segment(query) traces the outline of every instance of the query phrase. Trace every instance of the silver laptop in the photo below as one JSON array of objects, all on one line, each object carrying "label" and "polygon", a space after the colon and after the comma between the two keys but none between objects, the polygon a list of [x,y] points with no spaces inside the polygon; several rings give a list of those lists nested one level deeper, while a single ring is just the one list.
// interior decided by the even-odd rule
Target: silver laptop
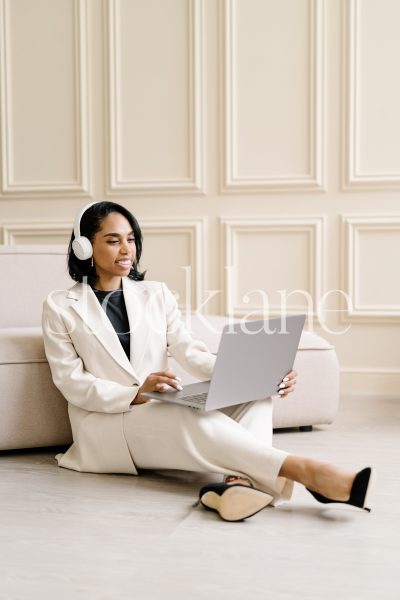
[{"label": "silver laptop", "polygon": [[267,320],[247,321],[228,324],[223,329],[217,356],[211,380],[184,386],[182,392],[172,388],[164,392],[145,392],[143,396],[175,403],[206,411],[232,406],[245,402],[257,400],[278,394],[279,385],[284,377],[292,369],[305,319],[305,315],[294,315]]}]

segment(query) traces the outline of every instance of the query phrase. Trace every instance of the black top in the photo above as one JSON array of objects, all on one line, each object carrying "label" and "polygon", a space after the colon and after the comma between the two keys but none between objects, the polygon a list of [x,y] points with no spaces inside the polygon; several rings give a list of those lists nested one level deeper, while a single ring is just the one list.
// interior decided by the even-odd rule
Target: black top
[{"label": "black top", "polygon": [[121,289],[110,291],[97,290],[92,288],[99,302],[112,324],[117,334],[123,348],[129,360],[130,360],[130,327],[122,288]]}]

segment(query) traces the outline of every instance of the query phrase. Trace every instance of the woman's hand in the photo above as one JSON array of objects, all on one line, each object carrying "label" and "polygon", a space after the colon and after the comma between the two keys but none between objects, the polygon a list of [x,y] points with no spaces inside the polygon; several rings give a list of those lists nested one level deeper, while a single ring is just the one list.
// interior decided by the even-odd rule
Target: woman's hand
[{"label": "woman's hand", "polygon": [[152,392],[154,391],[163,392],[167,390],[169,386],[173,387],[180,391],[182,387],[180,383],[181,379],[175,376],[171,368],[168,368],[166,371],[151,373],[145,380],[143,384],[139,387],[138,392],[132,404],[141,404],[149,401],[149,398],[141,396],[142,393],[147,392]]},{"label": "woman's hand", "polygon": [[297,372],[293,370],[291,372],[287,374],[280,384],[278,393],[281,398],[285,397],[290,393],[294,391],[296,382]]}]

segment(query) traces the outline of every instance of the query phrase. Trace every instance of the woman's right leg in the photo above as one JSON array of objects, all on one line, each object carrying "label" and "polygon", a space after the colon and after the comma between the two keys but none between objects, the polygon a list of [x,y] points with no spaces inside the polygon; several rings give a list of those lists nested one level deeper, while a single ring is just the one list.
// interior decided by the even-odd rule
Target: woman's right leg
[{"label": "woman's right leg", "polygon": [[291,479],[300,483],[306,487],[328,498],[343,501],[348,500],[355,475],[355,473],[337,467],[328,463],[304,457],[289,455],[285,460],[282,465],[279,476]]},{"label": "woman's right leg", "polygon": [[[289,455],[283,463],[279,474],[284,478],[298,482],[314,491],[318,491],[327,497],[342,500],[348,499],[352,482],[354,478],[354,473],[341,469],[327,463],[293,455]],[[245,427],[256,439],[272,447],[272,428],[273,402],[271,397],[266,399],[250,402],[219,410]],[[246,479],[241,479],[231,476],[226,481],[233,483],[246,483]]]},{"label": "woman's right leg", "polygon": [[[287,479],[299,482],[313,491],[318,491],[328,498],[334,498],[338,500],[348,500],[351,487],[355,474],[330,464],[304,457],[289,455],[283,463],[279,475]],[[273,404],[272,397],[229,407],[219,410],[244,426],[257,440],[272,447],[272,424]],[[226,481],[232,483],[247,483],[233,476]]]}]

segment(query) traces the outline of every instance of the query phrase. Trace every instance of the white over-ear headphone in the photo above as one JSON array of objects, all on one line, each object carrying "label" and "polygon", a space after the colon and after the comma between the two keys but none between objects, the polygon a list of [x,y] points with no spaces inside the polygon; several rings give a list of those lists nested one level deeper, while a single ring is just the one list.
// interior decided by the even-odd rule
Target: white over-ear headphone
[{"label": "white over-ear headphone", "polygon": [[80,222],[83,215],[88,208],[99,202],[99,201],[85,205],[77,215],[74,222],[74,234],[75,238],[72,243],[72,249],[76,257],[80,260],[86,260],[92,257],[93,252],[92,245],[89,239],[85,236],[81,236],[80,231]]}]

